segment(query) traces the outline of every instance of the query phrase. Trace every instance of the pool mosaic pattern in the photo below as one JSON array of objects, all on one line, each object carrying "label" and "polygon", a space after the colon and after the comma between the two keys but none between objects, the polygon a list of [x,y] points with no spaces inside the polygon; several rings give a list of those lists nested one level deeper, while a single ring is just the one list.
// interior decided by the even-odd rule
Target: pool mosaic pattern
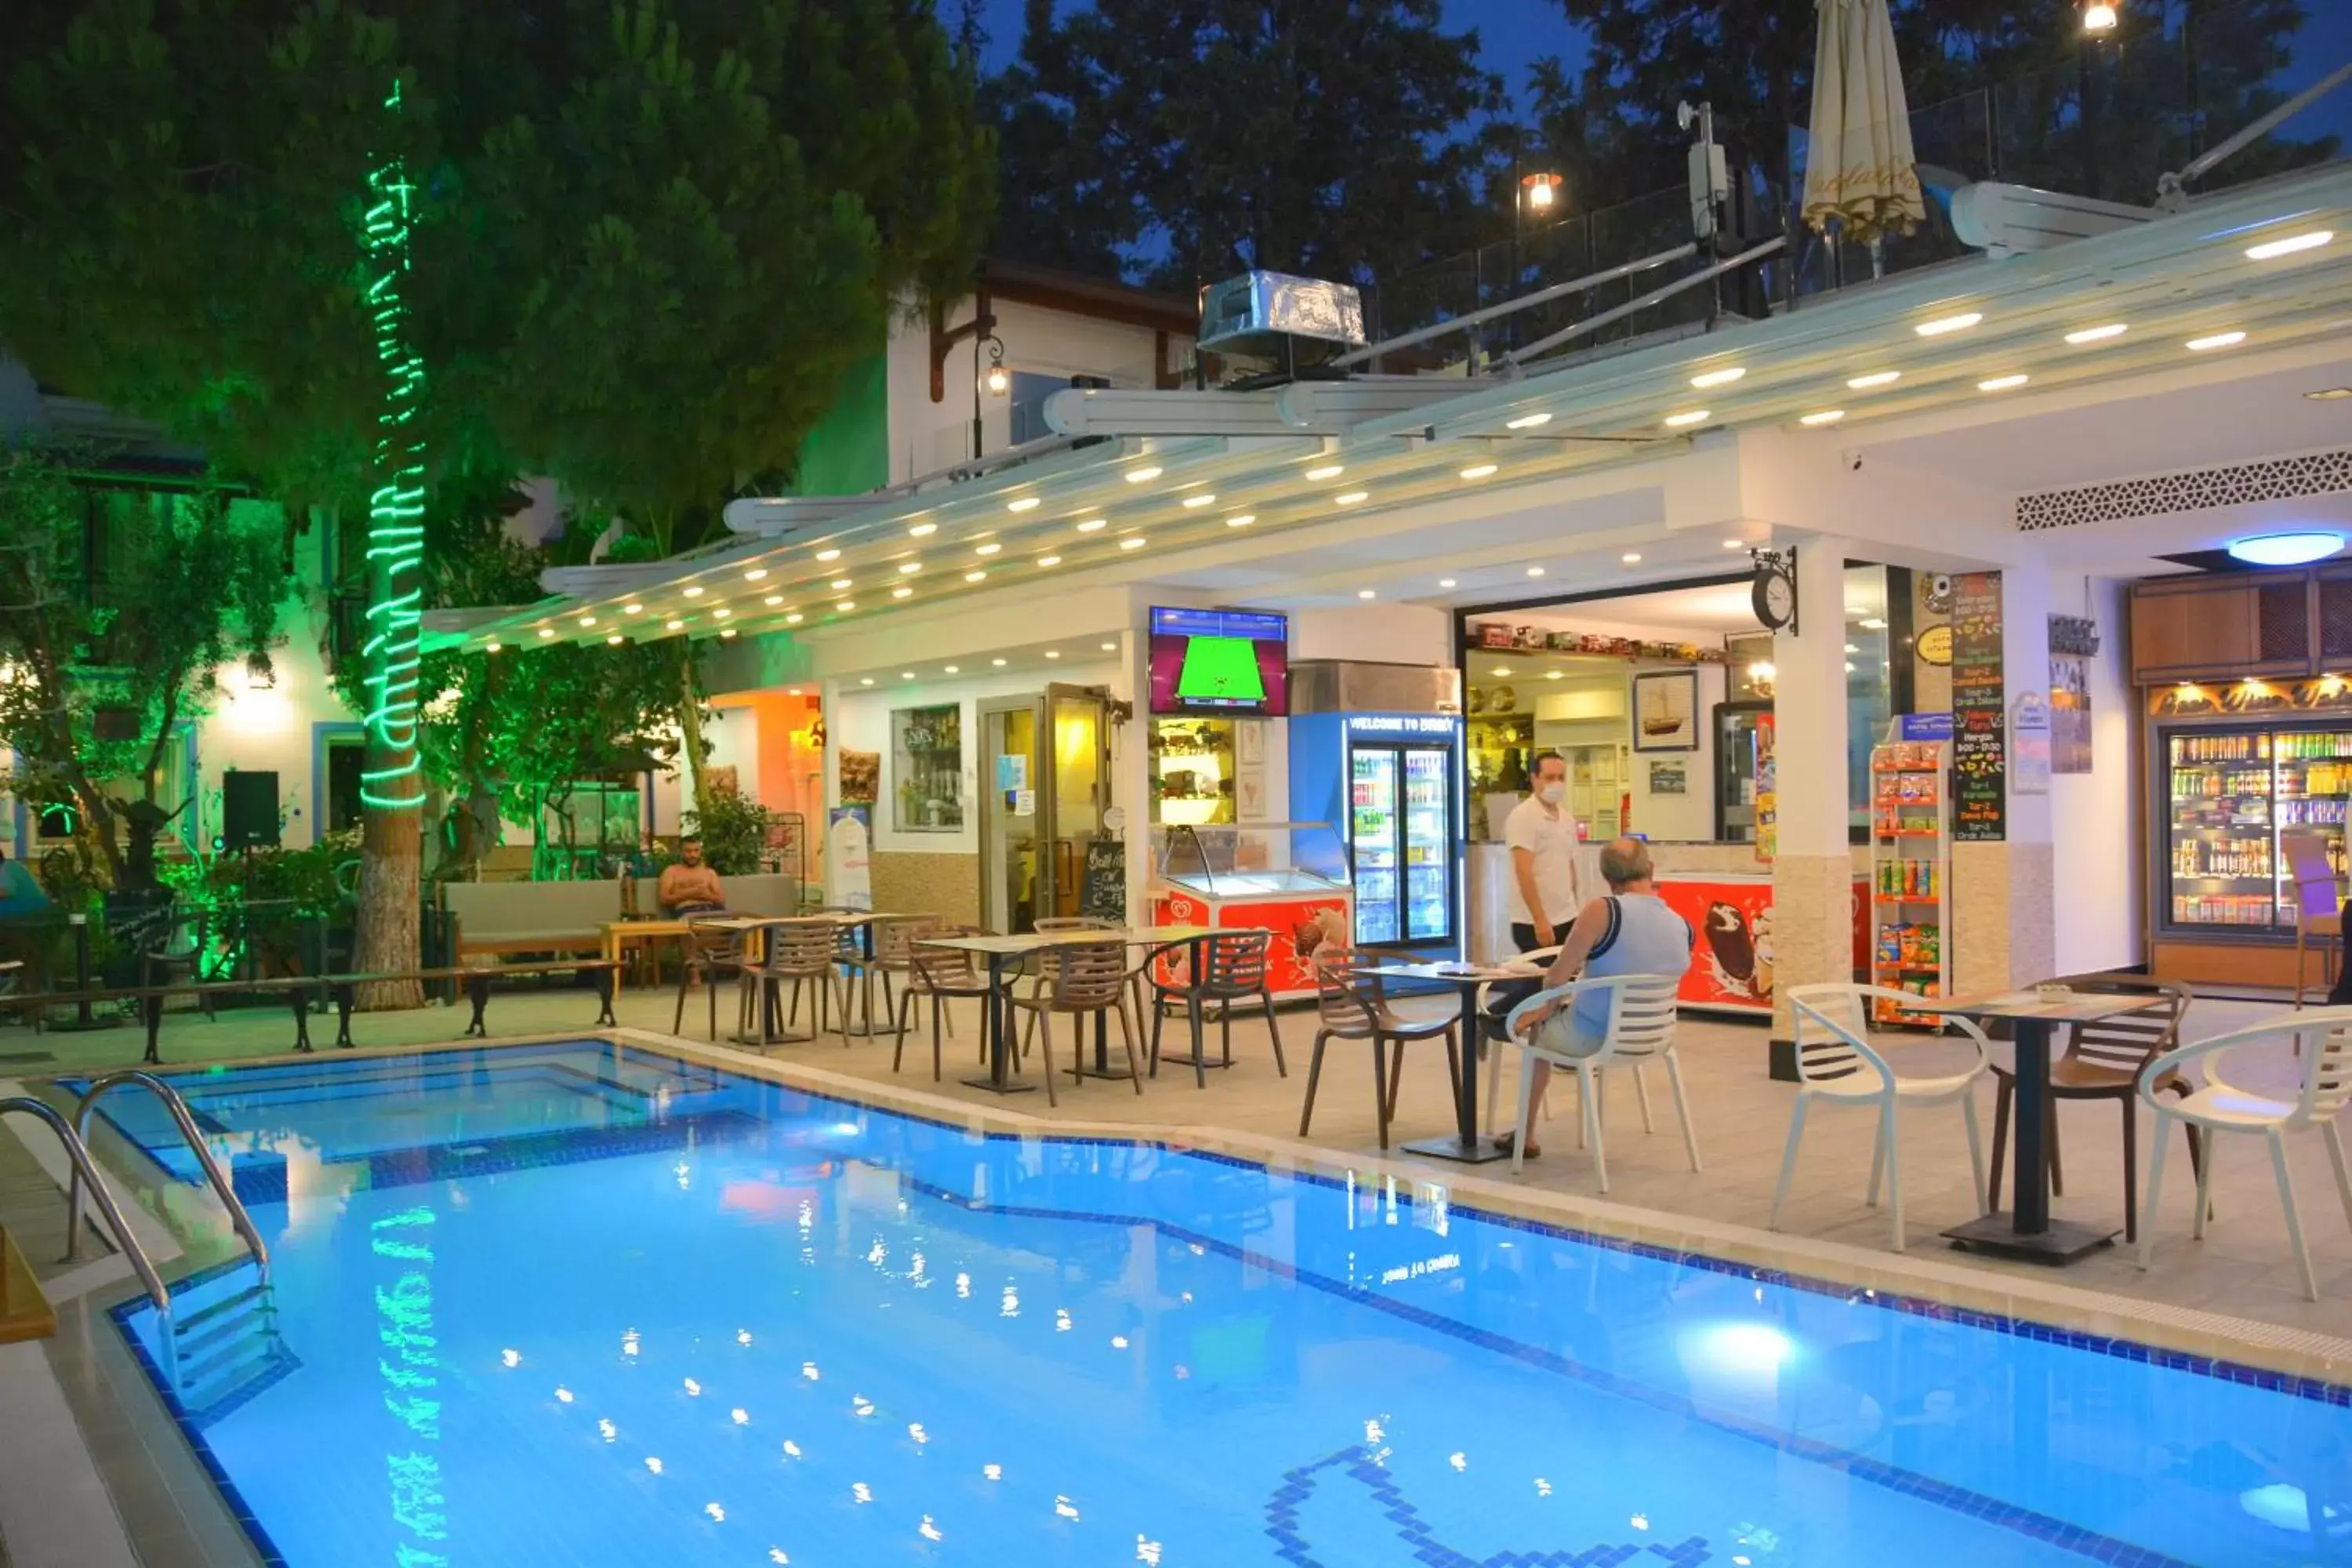
[{"label": "pool mosaic pattern", "polygon": [[[180,1079],[271,1244],[289,1372],[184,1425],[266,1557],[290,1564],[642,1563],[1299,1564],[1299,1568],[1771,1568],[1818,1563],[2306,1563],[2352,1554],[2352,1413],[2344,1389],[2255,1374],[1470,1213],[1433,1184],[1355,1185],[1126,1142],[979,1136],[600,1041],[210,1071]],[[125,1096],[117,1125],[173,1170],[166,1127]],[[189,1289],[186,1309],[251,1280],[240,1264]],[[152,1314],[129,1305],[120,1321],[151,1352]]]}]

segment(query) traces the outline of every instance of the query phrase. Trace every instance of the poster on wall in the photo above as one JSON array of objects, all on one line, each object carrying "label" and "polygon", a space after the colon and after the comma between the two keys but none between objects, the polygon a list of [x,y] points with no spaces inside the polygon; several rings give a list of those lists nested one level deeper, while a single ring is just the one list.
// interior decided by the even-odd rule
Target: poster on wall
[{"label": "poster on wall", "polygon": [[1696,670],[1673,670],[1635,675],[1632,683],[1635,723],[1632,748],[1637,752],[1695,752],[1700,748],[1696,724],[1697,686]]},{"label": "poster on wall", "polygon": [[2052,770],[2052,735],[2051,714],[2045,700],[2039,691],[2020,692],[2011,710],[2008,762],[2011,791],[2019,795],[2048,795]]},{"label": "poster on wall", "polygon": [[1956,840],[2000,841],[2006,837],[2006,795],[2008,787],[2007,719],[2002,662],[2002,590],[2000,572],[1953,574],[1952,580],[1953,654],[1950,673],[1954,772],[1953,835]]},{"label": "poster on wall", "polygon": [[2097,624],[2091,618],[2054,615],[2049,617],[2050,674],[2049,704],[2053,773],[2080,774],[2093,772],[2092,707],[2088,683],[2089,663],[2100,651]]},{"label": "poster on wall", "polygon": [[1683,795],[1686,794],[1686,764],[1679,761],[1673,762],[1653,761],[1649,765],[1649,789],[1651,794],[1658,795]]},{"label": "poster on wall", "polygon": [[845,750],[841,753],[839,766],[839,796],[843,803],[871,805],[877,802],[881,757],[879,752]]}]

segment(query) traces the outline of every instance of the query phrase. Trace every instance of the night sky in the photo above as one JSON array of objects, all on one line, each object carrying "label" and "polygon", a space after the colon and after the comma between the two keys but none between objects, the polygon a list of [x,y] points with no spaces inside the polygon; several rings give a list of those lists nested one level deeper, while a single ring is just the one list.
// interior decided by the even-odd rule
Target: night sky
[{"label": "night sky", "polygon": [[[1559,55],[1574,68],[1580,61],[1586,44],[1580,33],[1570,26],[1557,0],[1442,0],[1448,29],[1478,31],[1486,67],[1503,76],[1507,89],[1523,103],[1528,63],[1545,55]],[[986,25],[992,36],[987,63],[991,69],[1000,68],[1018,52],[1024,0],[986,0]],[[952,7],[942,5],[942,15],[951,14]]]}]

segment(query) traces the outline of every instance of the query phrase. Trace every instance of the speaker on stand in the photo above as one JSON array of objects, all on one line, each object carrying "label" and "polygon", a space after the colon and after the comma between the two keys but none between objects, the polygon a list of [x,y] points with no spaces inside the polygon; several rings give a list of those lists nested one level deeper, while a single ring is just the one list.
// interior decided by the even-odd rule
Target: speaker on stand
[{"label": "speaker on stand", "polygon": [[223,774],[223,809],[222,848],[231,852],[278,845],[280,836],[278,773],[273,771],[230,771]]}]

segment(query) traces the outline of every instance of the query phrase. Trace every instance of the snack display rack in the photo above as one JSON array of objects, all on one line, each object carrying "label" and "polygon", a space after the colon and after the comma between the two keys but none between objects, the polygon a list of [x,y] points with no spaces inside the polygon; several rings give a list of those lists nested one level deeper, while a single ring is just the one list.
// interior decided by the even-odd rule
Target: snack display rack
[{"label": "snack display rack", "polygon": [[[1872,974],[1874,984],[1934,997],[1949,994],[1951,960],[1949,886],[1951,831],[1948,742],[1889,741],[1873,750]],[[1874,1022],[1935,1027],[1942,1021],[1936,1016],[1881,1002],[1874,1004]]]}]

